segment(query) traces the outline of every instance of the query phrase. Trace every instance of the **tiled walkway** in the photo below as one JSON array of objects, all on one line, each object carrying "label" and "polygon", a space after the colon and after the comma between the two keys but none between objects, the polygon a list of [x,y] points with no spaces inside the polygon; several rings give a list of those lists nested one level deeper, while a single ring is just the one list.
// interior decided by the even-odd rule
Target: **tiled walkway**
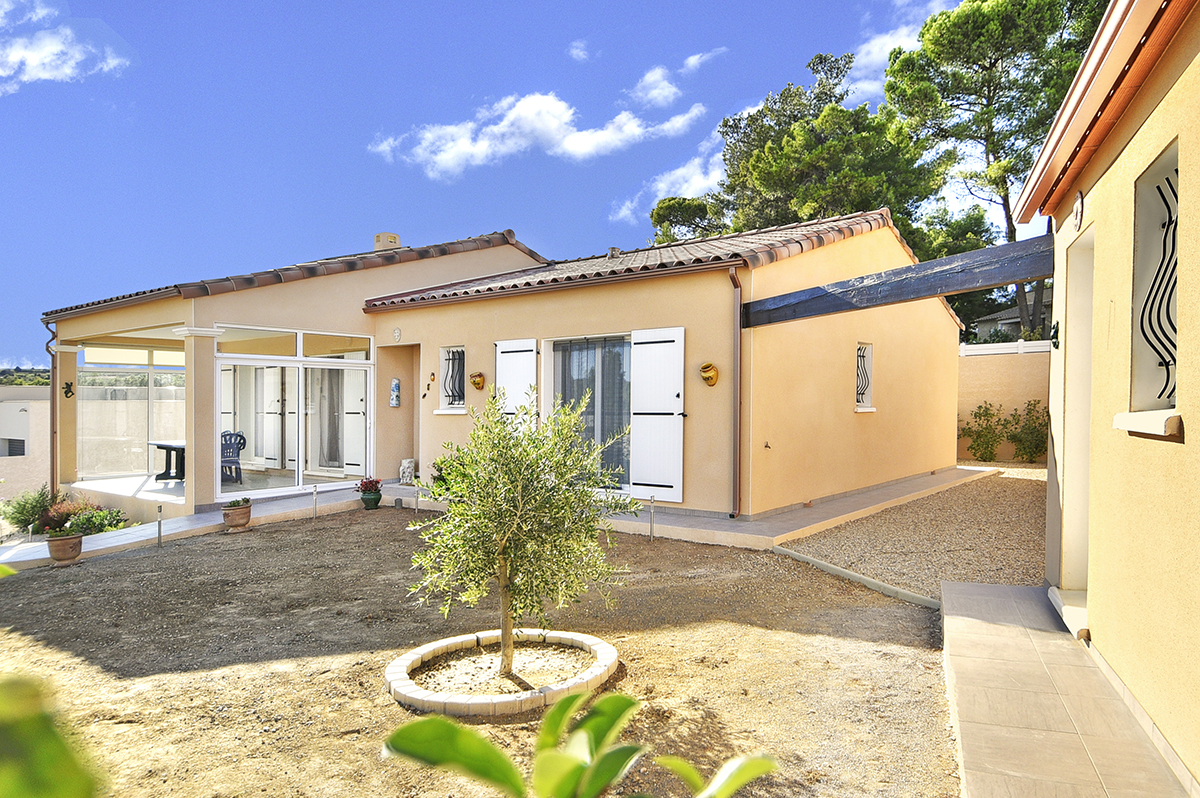
[{"label": "tiled walkway", "polygon": [[1185,798],[1189,796],[1088,651],[1068,632],[1042,588],[942,582],[946,682],[961,752],[964,798]]}]

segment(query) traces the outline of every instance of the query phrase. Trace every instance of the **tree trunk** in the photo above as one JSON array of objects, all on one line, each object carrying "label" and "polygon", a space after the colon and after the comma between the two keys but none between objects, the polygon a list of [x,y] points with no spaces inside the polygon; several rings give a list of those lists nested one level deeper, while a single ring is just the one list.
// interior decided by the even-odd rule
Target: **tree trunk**
[{"label": "tree trunk", "polygon": [[511,676],[513,672],[513,655],[514,651],[513,632],[512,605],[509,583],[508,567],[507,558],[501,553],[498,564],[498,577],[500,592],[502,619],[501,620],[501,658],[499,676]]},{"label": "tree trunk", "polygon": [[1022,336],[1026,330],[1032,329],[1031,313],[1029,306],[1026,284],[1019,283],[1015,285],[1016,291],[1015,295],[1019,312],[1020,325]]},{"label": "tree trunk", "polygon": [[1044,298],[1045,283],[1045,279],[1039,279],[1034,284],[1034,293],[1032,306],[1030,311],[1032,325],[1031,329],[1035,329],[1036,333],[1036,340],[1042,340],[1046,338],[1046,334],[1045,325],[1043,320],[1044,306],[1043,302]]}]

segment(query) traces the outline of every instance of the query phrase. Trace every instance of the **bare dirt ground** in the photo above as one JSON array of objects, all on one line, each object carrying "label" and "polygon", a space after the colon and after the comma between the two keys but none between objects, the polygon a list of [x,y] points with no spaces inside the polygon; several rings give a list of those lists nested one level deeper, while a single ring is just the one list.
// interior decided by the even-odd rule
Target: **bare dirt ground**
[{"label": "bare dirt ground", "polygon": [[[384,693],[383,668],[407,648],[436,638],[497,627],[495,605],[456,609],[447,620],[407,595],[417,534],[405,531],[412,511],[383,508],[258,527],[247,534],[204,536],[92,559],[70,568],[33,570],[0,580],[0,673],[21,672],[45,679],[70,734],[105,778],[107,794],[122,796],[469,796],[494,794],[462,778],[379,756],[386,733],[415,717]],[[753,796],[958,796],[959,787],[941,666],[938,613],[894,600],[779,555],[617,535],[613,558],[631,569],[612,611],[594,596],[556,616],[556,627],[599,635],[618,647],[622,664],[605,688],[623,691],[645,701],[626,737],[652,745],[654,754],[683,755],[708,773],[729,756],[760,751],[775,755],[781,770],[744,791]],[[539,713],[471,724],[527,766]],[[623,784],[619,794],[687,795],[682,784],[646,758]]]}]

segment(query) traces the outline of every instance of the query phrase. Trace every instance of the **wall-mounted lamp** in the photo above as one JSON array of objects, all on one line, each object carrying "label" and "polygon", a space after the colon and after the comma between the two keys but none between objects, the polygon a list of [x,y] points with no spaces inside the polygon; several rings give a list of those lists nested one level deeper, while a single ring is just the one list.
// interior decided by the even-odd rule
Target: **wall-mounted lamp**
[{"label": "wall-mounted lamp", "polygon": [[485,378],[482,372],[476,372],[469,375],[470,382],[473,387],[478,390],[482,390],[485,383]]},{"label": "wall-mounted lamp", "polygon": [[718,382],[719,372],[716,366],[710,362],[700,365],[700,376],[707,385],[713,386]]}]

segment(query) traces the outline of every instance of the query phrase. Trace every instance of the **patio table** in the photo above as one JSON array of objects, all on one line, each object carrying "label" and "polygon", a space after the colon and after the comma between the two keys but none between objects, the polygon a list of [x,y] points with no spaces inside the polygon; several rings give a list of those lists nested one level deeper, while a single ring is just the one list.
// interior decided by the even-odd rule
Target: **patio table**
[{"label": "patio table", "polygon": [[149,444],[165,452],[165,470],[155,476],[155,481],[162,481],[183,480],[185,469],[185,440],[170,440],[166,441],[148,441]]}]

